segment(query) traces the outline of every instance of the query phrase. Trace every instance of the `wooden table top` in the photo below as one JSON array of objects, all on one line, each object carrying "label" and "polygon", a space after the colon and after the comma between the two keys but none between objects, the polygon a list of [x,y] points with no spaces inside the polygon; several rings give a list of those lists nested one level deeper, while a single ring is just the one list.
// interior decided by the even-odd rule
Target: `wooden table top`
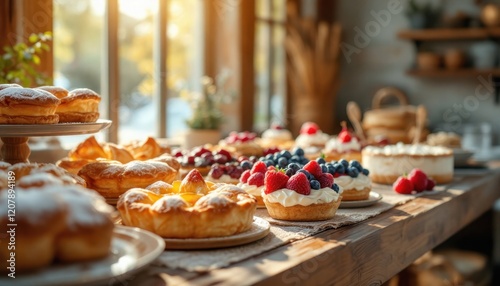
[{"label": "wooden table top", "polygon": [[436,195],[418,198],[360,223],[322,232],[318,234],[269,251],[225,268],[203,273],[196,273],[153,266],[146,269],[138,275],[128,279],[131,285],[212,285],[221,283],[228,285],[256,284],[261,285],[380,285],[408,266],[416,259],[441,243],[485,212],[490,209],[496,199],[500,198],[500,172],[495,170],[458,170],[455,176],[461,179],[446,191]]}]

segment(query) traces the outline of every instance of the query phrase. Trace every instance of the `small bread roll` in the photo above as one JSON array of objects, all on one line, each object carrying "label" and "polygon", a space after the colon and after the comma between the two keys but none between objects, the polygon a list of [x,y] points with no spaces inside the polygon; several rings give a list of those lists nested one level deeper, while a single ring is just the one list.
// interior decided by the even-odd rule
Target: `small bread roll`
[{"label": "small bread roll", "polygon": [[101,100],[101,97],[95,92],[89,89],[85,88],[78,88],[80,89],[75,89],[67,94],[69,95],[61,99],[61,103],[58,107],[56,112],[59,116],[59,122],[95,122],[99,117],[98,107]]},{"label": "small bread roll", "polygon": [[55,112],[57,107],[61,101],[56,97],[50,93],[43,90],[17,87],[11,87],[0,90],[0,124],[51,124],[58,123],[59,117]]}]

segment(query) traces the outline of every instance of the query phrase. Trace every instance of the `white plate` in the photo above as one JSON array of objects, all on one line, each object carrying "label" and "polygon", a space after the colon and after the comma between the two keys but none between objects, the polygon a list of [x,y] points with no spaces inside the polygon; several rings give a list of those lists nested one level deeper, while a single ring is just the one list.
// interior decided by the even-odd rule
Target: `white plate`
[{"label": "white plate", "polygon": [[96,261],[84,263],[78,263],[63,265],[54,265],[37,272],[26,274],[21,274],[17,273],[15,280],[11,278],[0,278],[0,285],[35,285],[39,286],[44,285],[84,285],[97,283],[107,285],[113,285],[126,278],[118,276],[126,274],[130,275],[152,262],[164,251],[165,244],[162,238],[156,235],[138,228],[134,228],[122,226],[115,226],[112,242],[110,255],[104,259]]},{"label": "white plate", "polygon": [[47,124],[0,124],[0,133],[2,137],[19,137],[42,136],[57,136],[68,135],[91,134],[107,128],[112,124],[112,121],[103,119],[99,119],[95,122],[89,123],[69,123]]},{"label": "white plate", "polygon": [[370,195],[368,200],[354,201],[341,201],[339,208],[356,208],[367,207],[377,203],[379,201],[383,198],[381,194],[372,191],[371,193],[370,191]]},{"label": "white plate", "polygon": [[269,234],[270,230],[270,225],[268,221],[259,217],[254,217],[254,220],[251,229],[245,232],[230,236],[222,237],[187,239],[172,239],[166,238],[165,241],[166,249],[208,249],[229,247],[241,245],[256,241],[263,238]]}]

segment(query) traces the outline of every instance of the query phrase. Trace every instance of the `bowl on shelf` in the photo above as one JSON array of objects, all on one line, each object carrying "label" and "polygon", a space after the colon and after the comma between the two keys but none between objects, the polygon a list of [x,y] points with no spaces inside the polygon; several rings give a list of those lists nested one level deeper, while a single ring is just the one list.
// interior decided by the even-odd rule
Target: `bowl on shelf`
[{"label": "bowl on shelf", "polygon": [[481,69],[495,68],[498,56],[498,47],[496,43],[492,41],[482,41],[484,42],[479,42],[472,45],[470,49],[470,53],[474,67]]},{"label": "bowl on shelf", "polygon": [[461,50],[459,49],[450,49],[445,52],[444,57],[444,65],[446,69],[452,70],[456,70],[461,68],[464,67],[466,61],[466,57],[465,53]]},{"label": "bowl on shelf", "polygon": [[439,54],[431,52],[419,52],[417,56],[417,63],[418,69],[423,70],[438,70],[440,67],[442,62],[442,58]]}]

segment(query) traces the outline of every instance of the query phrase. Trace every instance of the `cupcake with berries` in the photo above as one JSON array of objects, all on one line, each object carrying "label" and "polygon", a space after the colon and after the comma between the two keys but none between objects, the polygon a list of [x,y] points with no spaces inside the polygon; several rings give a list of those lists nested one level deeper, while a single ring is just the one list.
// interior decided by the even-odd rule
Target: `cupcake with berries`
[{"label": "cupcake with berries", "polygon": [[330,137],[328,134],[322,132],[317,124],[312,122],[307,122],[302,125],[300,130],[300,134],[295,140],[295,146],[302,148],[305,152],[308,158],[314,158],[318,157],[321,151],[325,146]]},{"label": "cupcake with berries", "polygon": [[210,170],[212,165],[216,163],[221,164],[225,164],[229,162],[235,162],[236,160],[228,151],[223,149],[216,151],[210,151],[209,149],[200,146],[195,148],[190,151],[186,151],[176,150],[172,152],[173,154],[181,164],[181,176],[183,177],[193,169],[197,169],[204,177],[208,174]]},{"label": "cupcake with berries", "polygon": [[342,129],[338,136],[333,137],[327,142],[323,152],[325,156],[326,161],[336,161],[341,159],[361,161],[362,156],[361,153],[362,145],[358,138],[348,130],[345,122],[341,122]]},{"label": "cupcake with berries", "polygon": [[283,149],[290,149],[294,144],[292,133],[288,130],[284,128],[281,124],[277,123],[273,123],[270,128],[264,131],[261,136],[260,145],[265,148],[269,148],[276,147]]},{"label": "cupcake with berries", "polygon": [[268,170],[265,175],[264,180],[265,187],[262,192],[262,197],[269,214],[272,218],[281,220],[294,221],[314,221],[325,220],[333,218],[339,206],[342,199],[342,188],[335,183],[333,175],[323,171],[320,165],[315,161],[311,161],[302,168],[295,170],[293,165],[289,167],[283,172],[279,170]]},{"label": "cupcake with berries", "polygon": [[321,167],[334,176],[336,184],[343,188],[343,192],[342,196],[344,201],[352,201],[367,200],[369,197],[372,182],[368,175],[369,175],[369,170],[362,167],[359,161],[354,160],[348,161],[342,158],[341,160],[328,163],[321,164]]},{"label": "cupcake with berries", "polygon": [[224,139],[219,142],[219,146],[224,149],[228,150],[232,153],[236,154],[238,156],[262,156],[263,150],[261,146],[257,142],[257,137],[255,133],[246,131],[238,133],[236,132],[231,132],[228,137]]}]

